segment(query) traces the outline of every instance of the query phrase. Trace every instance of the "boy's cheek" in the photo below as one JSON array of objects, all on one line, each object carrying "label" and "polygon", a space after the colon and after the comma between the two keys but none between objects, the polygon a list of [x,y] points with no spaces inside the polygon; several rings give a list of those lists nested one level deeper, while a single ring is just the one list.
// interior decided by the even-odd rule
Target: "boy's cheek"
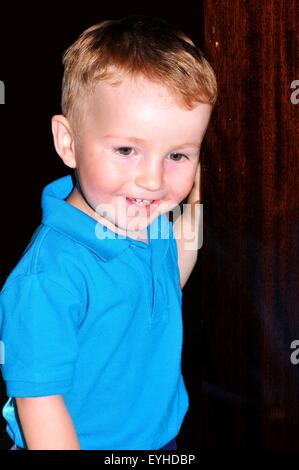
[{"label": "boy's cheek", "polygon": [[188,182],[185,182],[184,189],[184,190],[181,194],[181,201],[187,197],[191,191],[193,187],[194,184],[195,172],[193,176],[188,179]]},{"label": "boy's cheek", "polygon": [[173,201],[179,204],[187,197],[191,190],[193,186],[193,180],[189,177],[188,180],[184,179],[177,180],[176,184],[174,185],[173,186],[173,190],[169,195],[169,200]]}]

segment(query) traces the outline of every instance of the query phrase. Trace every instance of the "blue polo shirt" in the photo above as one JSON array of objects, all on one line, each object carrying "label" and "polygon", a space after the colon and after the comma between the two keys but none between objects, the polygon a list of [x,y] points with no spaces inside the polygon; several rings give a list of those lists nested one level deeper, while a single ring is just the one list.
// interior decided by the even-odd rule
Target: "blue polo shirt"
[{"label": "blue polo shirt", "polygon": [[182,294],[179,283],[176,241],[173,236],[172,225],[165,213],[147,227],[149,243],[116,234],[65,200],[73,189],[73,178],[69,175],[53,182],[44,188],[42,196],[43,219],[18,263],[8,277],[0,294],[0,339],[5,343],[5,362],[1,367],[9,398],[2,411],[7,423],[7,433],[19,447],[27,447],[16,414],[15,397],[35,397],[62,394],[75,426],[82,449],[148,450],[161,448],[178,434],[189,404],[187,393],[181,371],[181,356],[183,335],[181,310]]}]

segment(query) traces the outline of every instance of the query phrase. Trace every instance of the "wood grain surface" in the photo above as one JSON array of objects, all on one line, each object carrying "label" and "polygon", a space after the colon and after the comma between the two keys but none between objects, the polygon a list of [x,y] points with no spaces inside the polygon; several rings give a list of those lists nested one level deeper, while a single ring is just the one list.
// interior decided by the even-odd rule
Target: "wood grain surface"
[{"label": "wood grain surface", "polygon": [[299,80],[298,1],[258,0],[230,0],[226,1],[208,0],[204,2],[205,30],[205,53],[215,70],[219,86],[219,97],[205,141],[202,157],[204,176],[204,243],[199,255],[200,304],[202,325],[202,365],[203,369],[201,439],[201,447],[210,449],[233,448],[246,449],[299,450],[299,366],[290,362],[292,341],[299,338],[299,105],[291,101],[292,81]]}]

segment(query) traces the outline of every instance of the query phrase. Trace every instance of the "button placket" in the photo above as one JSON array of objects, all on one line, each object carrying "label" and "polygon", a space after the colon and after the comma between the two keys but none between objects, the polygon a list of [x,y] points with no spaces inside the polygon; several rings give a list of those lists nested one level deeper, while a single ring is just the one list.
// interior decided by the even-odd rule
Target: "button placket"
[{"label": "button placket", "polygon": [[[145,288],[145,293],[146,301],[148,309],[149,317],[153,316],[152,315],[152,308],[151,301],[149,297],[148,292],[146,288],[146,279],[142,268],[140,268],[141,262],[137,255],[135,257],[137,261],[137,268],[143,280],[143,284]],[[155,287],[153,282],[153,297],[155,297]],[[139,247],[135,245],[130,245],[133,247],[138,249]],[[153,275],[152,277],[152,283],[153,281]]]}]

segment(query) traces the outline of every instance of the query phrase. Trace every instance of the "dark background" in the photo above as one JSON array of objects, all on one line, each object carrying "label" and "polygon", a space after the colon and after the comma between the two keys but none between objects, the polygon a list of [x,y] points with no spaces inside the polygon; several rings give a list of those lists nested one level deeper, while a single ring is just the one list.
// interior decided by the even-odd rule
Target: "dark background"
[{"label": "dark background", "polygon": [[[290,343],[299,337],[299,245],[298,106],[290,102],[290,83],[299,78],[298,61],[298,2],[294,0],[241,1],[196,0],[181,2],[124,2],[119,5],[87,2],[79,8],[73,3],[1,8],[0,27],[0,79],[6,83],[6,104],[0,107],[1,201],[1,285],[19,259],[41,218],[40,200],[42,188],[52,180],[69,173],[56,153],[52,141],[50,120],[52,115],[60,112],[60,98],[62,74],[62,54],[84,29],[104,19],[115,19],[135,12],[162,17],[180,28],[203,50],[215,69],[219,85],[219,97],[205,141],[202,153],[204,216],[204,243],[199,253],[198,262],[184,290],[183,301],[184,331],[183,372],[190,399],[190,406],[177,440],[179,450],[292,450],[299,451],[298,423],[299,367],[290,363]],[[5,449],[11,445],[5,431],[5,420],[0,418],[0,448]],[[1,408],[6,399],[4,384],[1,379]]]}]

